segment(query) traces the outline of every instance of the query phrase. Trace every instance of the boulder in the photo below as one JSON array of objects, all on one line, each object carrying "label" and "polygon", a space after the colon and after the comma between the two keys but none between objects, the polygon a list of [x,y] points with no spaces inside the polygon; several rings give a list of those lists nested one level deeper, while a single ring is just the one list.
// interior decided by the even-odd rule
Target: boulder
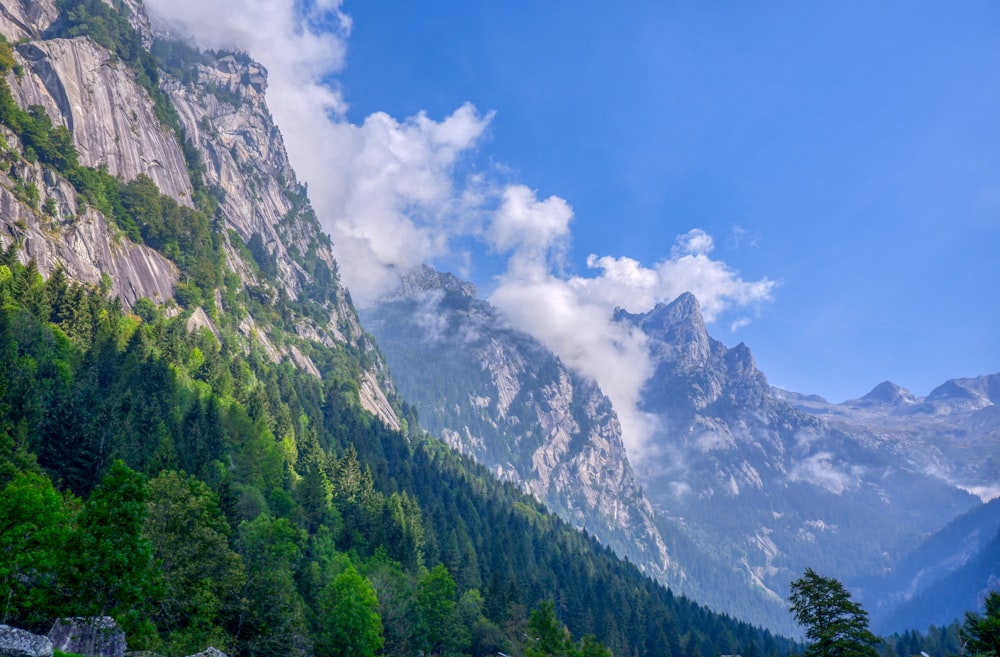
[{"label": "boulder", "polygon": [[209,647],[204,650],[187,657],[228,657],[225,653],[213,647]]},{"label": "boulder", "polygon": [[76,617],[57,620],[47,635],[55,649],[65,652],[92,657],[124,657],[127,647],[125,634],[112,617]]},{"label": "boulder", "polygon": [[0,625],[0,657],[53,657],[53,645],[47,637],[31,633],[25,630],[6,625]]}]

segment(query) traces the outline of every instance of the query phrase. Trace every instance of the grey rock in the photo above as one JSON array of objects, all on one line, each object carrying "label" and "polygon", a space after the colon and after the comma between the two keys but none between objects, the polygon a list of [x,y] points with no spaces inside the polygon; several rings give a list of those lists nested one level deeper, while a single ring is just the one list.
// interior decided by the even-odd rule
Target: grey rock
[{"label": "grey rock", "polygon": [[53,657],[53,647],[51,642],[47,637],[34,634],[25,630],[6,625],[0,625],[0,657]]},{"label": "grey rock", "polygon": [[13,43],[26,39],[40,38],[43,32],[54,22],[58,15],[58,11],[55,0],[5,0],[0,6],[0,32],[9,42]]},{"label": "grey rock", "polygon": [[225,653],[213,647],[209,647],[202,651],[189,656],[187,657],[228,657]]},{"label": "grey rock", "polygon": [[132,71],[115,60],[108,51],[84,37],[72,39],[56,39],[30,42],[19,47],[18,54],[26,65],[26,74],[11,85],[20,106],[42,105],[55,123],[64,125],[71,130],[82,164],[95,167],[104,164],[112,175],[129,181],[142,173],[150,177],[163,192],[186,204],[191,205],[191,186],[186,163],[175,134],[159,122],[149,95],[136,81]]},{"label": "grey rock", "polygon": [[[56,201],[57,216],[51,218],[24,204],[4,181],[0,181],[0,246],[5,248],[17,240],[23,245],[18,254],[22,263],[34,259],[41,273],[46,276],[57,267],[62,267],[71,279],[90,284],[100,284],[104,275],[111,279],[111,293],[121,298],[128,307],[138,298],[145,297],[161,302],[171,298],[178,275],[176,267],[164,257],[147,247],[114,237],[106,219],[98,212],[78,206],[74,190],[68,182],[37,166],[22,165],[17,174],[20,179],[37,186],[43,203],[50,197]],[[8,141],[14,141],[12,135],[8,135]]]},{"label": "grey rock", "polygon": [[125,634],[114,619],[107,616],[101,617],[77,617],[58,619],[47,635],[55,650],[93,657],[124,657],[127,649]]},{"label": "grey rock", "polygon": [[915,397],[907,390],[889,381],[884,381],[876,386],[868,393],[861,398],[861,402],[877,404],[909,404],[915,402]]}]

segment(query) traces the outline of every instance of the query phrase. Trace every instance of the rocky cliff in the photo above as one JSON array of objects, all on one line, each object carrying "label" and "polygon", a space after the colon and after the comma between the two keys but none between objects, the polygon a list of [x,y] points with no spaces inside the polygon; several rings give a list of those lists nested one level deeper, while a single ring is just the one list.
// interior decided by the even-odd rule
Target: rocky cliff
[{"label": "rocky cliff", "polygon": [[[73,279],[92,284],[104,282],[129,306],[142,297],[172,306],[176,285],[186,278],[177,266],[178,254],[157,251],[95,208],[101,205],[80,192],[81,178],[93,179],[99,169],[124,184],[146,176],[162,193],[183,206],[213,214],[215,237],[225,261],[217,288],[202,295],[209,323],[231,323],[245,340],[259,342],[274,360],[287,360],[315,374],[324,375],[308,355],[311,342],[343,348],[358,365],[356,380],[360,402],[392,427],[400,426],[390,398],[395,394],[376,347],[363,330],[345,289],[340,285],[329,239],[322,233],[302,186],[298,183],[265,102],[267,71],[244,55],[233,53],[201,53],[181,43],[164,49],[173,59],[157,60],[148,53],[155,40],[141,1],[97,3],[106,30],[92,35],[87,24],[61,17],[55,0],[0,0],[0,33],[12,44],[13,63],[4,80],[17,107],[43,113],[53,128],[68,129],[81,169],[46,165],[9,125],[2,125],[4,174],[0,179],[0,247],[16,247],[23,262],[33,258],[43,275],[60,266]],[[250,297],[259,307],[282,306],[277,318],[271,312],[253,313],[232,299]],[[106,207],[115,207],[115,198],[105,198]]]},{"label": "rocky cliff", "polygon": [[364,313],[364,319],[385,352],[402,394],[416,406],[423,426],[446,439],[457,450],[468,453],[502,477],[521,484],[547,506],[653,574],[668,581],[682,577],[653,521],[651,506],[636,481],[621,440],[621,429],[610,403],[596,385],[566,368],[554,355],[529,336],[506,325],[496,309],[479,299],[474,285],[425,267],[404,278],[399,291]]}]

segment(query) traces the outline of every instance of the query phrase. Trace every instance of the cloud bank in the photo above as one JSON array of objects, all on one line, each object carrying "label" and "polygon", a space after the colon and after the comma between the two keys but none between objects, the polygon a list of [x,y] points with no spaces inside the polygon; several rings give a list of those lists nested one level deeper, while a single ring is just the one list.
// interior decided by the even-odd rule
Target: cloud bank
[{"label": "cloud bank", "polygon": [[[401,274],[418,265],[450,254],[456,241],[474,239],[485,249],[506,259],[506,267],[489,299],[518,327],[539,339],[570,366],[596,381],[610,398],[621,419],[626,446],[632,458],[640,458],[656,428],[655,418],[638,409],[642,386],[652,373],[643,333],[612,321],[616,307],[639,313],[690,290],[698,298],[708,322],[735,308],[746,308],[770,300],[775,283],[766,279],[748,283],[722,261],[712,259],[713,238],[698,228],[679,236],[669,256],[650,267],[626,256],[590,255],[586,275],[565,275],[573,215],[569,202],[554,196],[541,199],[528,185],[496,182],[481,172],[459,177],[459,164],[481,144],[493,117],[466,103],[439,121],[422,113],[402,120],[376,112],[357,125],[346,120],[346,102],[333,81],[345,64],[351,21],[336,0],[146,0],[154,21],[191,36],[201,47],[247,51],[269,70],[268,104],[284,136],[286,147],[300,178],[309,184],[310,198],[324,228],[330,233],[343,280],[358,305],[367,305],[392,288]],[[739,316],[732,327],[750,321]]]}]

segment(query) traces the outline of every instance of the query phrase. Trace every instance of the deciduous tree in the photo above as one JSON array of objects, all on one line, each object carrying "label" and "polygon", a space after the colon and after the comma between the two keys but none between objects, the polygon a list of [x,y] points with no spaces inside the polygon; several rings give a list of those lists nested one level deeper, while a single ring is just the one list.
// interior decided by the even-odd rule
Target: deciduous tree
[{"label": "deciduous tree", "polygon": [[985,602],[985,614],[981,615],[971,612],[966,612],[966,618],[962,630],[963,634],[968,640],[966,647],[968,652],[995,656],[1000,655],[1000,592],[994,590],[988,596]]},{"label": "deciduous tree", "polygon": [[868,630],[868,613],[857,603],[852,600],[848,592],[838,580],[820,576],[808,567],[803,576],[791,583],[791,611],[799,623],[806,627],[806,636],[811,642],[806,648],[805,657],[877,657],[875,646],[880,640]]}]

